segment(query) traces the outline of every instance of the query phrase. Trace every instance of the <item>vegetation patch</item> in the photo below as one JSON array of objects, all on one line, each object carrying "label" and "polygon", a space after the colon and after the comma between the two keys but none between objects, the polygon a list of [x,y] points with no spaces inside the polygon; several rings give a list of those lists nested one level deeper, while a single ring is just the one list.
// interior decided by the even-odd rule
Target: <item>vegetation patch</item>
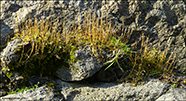
[{"label": "vegetation patch", "polygon": [[[54,22],[55,23],[51,23],[50,19],[40,19],[39,22],[37,18],[35,18],[34,23],[30,19],[19,27],[19,32],[15,34],[12,40],[17,39],[21,39],[23,43],[19,44],[19,49],[16,50],[15,53],[19,54],[20,60],[15,64],[9,67],[11,71],[12,70],[18,71],[23,75],[28,78],[33,75],[41,77],[44,76],[51,76],[56,75],[55,72],[61,64],[66,64],[70,68],[75,69],[79,68],[72,67],[71,64],[77,61],[75,58],[74,54],[76,50],[87,45],[89,45],[91,49],[90,53],[93,53],[96,58],[101,62],[112,63],[107,61],[103,59],[102,50],[106,50],[109,52],[115,52],[115,61],[118,56],[131,53],[130,49],[126,44],[125,35],[121,35],[118,39],[116,36],[116,31],[111,25],[111,21],[96,18],[95,12],[92,16],[89,8],[89,14],[85,14],[85,20],[81,25],[79,21],[78,24],[73,23],[71,28],[67,28],[64,22],[61,28],[57,28],[59,23],[59,19]],[[123,69],[120,67],[121,71]]]},{"label": "vegetation patch", "polygon": [[[64,22],[61,28],[57,28],[59,23],[59,19],[54,22],[55,23],[51,23],[50,19],[40,19],[39,22],[36,17],[33,24],[31,19],[20,26],[18,34],[17,32],[11,40],[17,39],[21,39],[23,43],[19,44],[20,48],[14,52],[20,54],[20,60],[15,64],[9,67],[11,71],[12,70],[19,71],[23,75],[28,78],[34,75],[42,77],[43,76],[51,76],[56,75],[55,72],[61,64],[65,64],[69,66],[69,68],[76,69],[79,68],[72,67],[71,64],[77,61],[75,58],[74,54],[76,50],[87,45],[89,45],[94,56],[102,62],[109,65],[105,70],[112,66],[115,62],[125,75],[119,81],[129,81],[134,82],[133,85],[136,85],[138,81],[143,80],[148,77],[156,74],[167,73],[172,73],[173,68],[172,66],[175,61],[171,53],[167,59],[167,50],[162,52],[159,50],[153,49],[149,49],[144,43],[145,40],[144,35],[141,41],[141,48],[139,52],[132,51],[126,43],[128,42],[131,32],[123,32],[120,37],[116,35],[116,30],[111,26],[111,22],[107,20],[103,20],[102,18],[97,18],[94,12],[91,17],[91,11],[89,8],[89,14],[84,16],[85,20],[83,23],[78,22],[78,24],[73,23],[71,28],[67,28]],[[109,52],[114,52],[115,57],[114,57],[108,61],[103,59],[102,50],[106,50]],[[127,62],[128,66],[127,67],[122,67],[118,61],[118,57],[121,57],[125,55],[131,60]],[[123,71],[123,68],[128,69]],[[148,37],[146,41],[148,42]]]},{"label": "vegetation patch", "polygon": [[28,86],[30,87],[23,86],[22,88],[19,89],[18,87],[15,91],[12,92],[9,92],[8,95],[13,94],[19,93],[22,92],[29,90],[34,90],[39,87],[38,86],[39,83],[32,86]]},{"label": "vegetation patch", "polygon": [[[133,82],[132,85],[137,85],[139,81],[144,82],[145,79],[155,75],[160,74],[168,73],[172,74],[173,72],[175,60],[175,57],[172,57],[174,52],[173,52],[170,54],[168,54],[168,48],[167,48],[163,51],[154,48],[152,49],[148,48],[148,42],[149,38],[147,37],[145,41],[145,35],[142,35],[141,46],[140,50],[134,54],[132,54],[129,56],[129,60],[132,62],[128,64],[132,69],[130,67],[129,71],[130,71],[125,78],[122,78],[121,81],[129,81],[129,80]],[[137,48],[137,42],[136,45],[133,47],[134,49]]]}]

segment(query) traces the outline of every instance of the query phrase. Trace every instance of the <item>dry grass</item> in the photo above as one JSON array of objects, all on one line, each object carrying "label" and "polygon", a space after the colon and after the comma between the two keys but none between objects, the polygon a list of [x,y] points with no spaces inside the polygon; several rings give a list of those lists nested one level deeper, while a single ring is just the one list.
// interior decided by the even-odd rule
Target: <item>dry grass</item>
[{"label": "dry grass", "polygon": [[[29,77],[32,75],[39,75],[35,73],[34,74],[33,70],[38,71],[39,70],[40,76],[51,74],[51,71],[55,71],[57,67],[54,67],[53,64],[56,64],[56,66],[63,61],[63,63],[67,63],[70,67],[72,62],[76,62],[74,55],[75,51],[81,47],[88,45],[91,47],[92,52],[101,62],[105,62],[106,64],[110,64],[105,70],[115,63],[119,66],[122,72],[127,72],[122,69],[125,67],[120,66],[118,60],[117,60],[119,56],[128,55],[130,59],[132,65],[129,69],[130,72],[126,79],[122,79],[121,81],[124,81],[128,79],[133,79],[132,81],[136,84],[139,80],[143,80],[149,76],[165,72],[171,73],[173,69],[172,64],[174,63],[174,59],[172,59],[172,53],[167,60],[167,51],[162,52],[155,49],[151,50],[146,46],[144,44],[145,39],[143,38],[141,46],[140,52],[135,52],[130,49],[126,44],[128,40],[129,36],[131,32],[123,31],[123,35],[119,36],[119,38],[116,38],[116,30],[112,27],[110,22],[101,18],[96,18],[95,13],[91,16],[91,11],[89,8],[89,14],[84,16],[85,22],[81,24],[78,21],[78,24],[73,23],[71,29],[67,28],[65,24],[63,24],[62,28],[57,29],[56,27],[58,26],[59,20],[55,21],[52,25],[49,20],[42,19],[39,21],[35,18],[34,25],[31,20],[29,20],[19,28],[19,33],[16,33],[13,39],[22,39],[22,43],[20,44],[20,48],[18,51],[21,53],[19,63],[11,69],[19,68],[23,73]],[[115,56],[109,61],[103,60],[102,57],[103,57],[102,52],[103,49],[110,51],[115,51]],[[148,42],[148,37],[146,41]]]},{"label": "dry grass", "polygon": [[[33,24],[31,19],[30,19],[19,28],[19,33],[16,33],[13,39],[22,39],[22,43],[20,45],[19,43],[20,49],[16,51],[21,53],[20,58],[20,59],[17,65],[12,68],[12,69],[19,68],[23,68],[24,65],[24,72],[27,76],[28,73],[29,75],[28,70],[32,71],[30,70],[36,69],[34,70],[40,69],[40,76],[41,76],[46,73],[48,68],[54,68],[49,66],[46,70],[46,66],[50,61],[51,65],[54,61],[53,62],[54,56],[56,61],[62,61],[66,63],[71,67],[71,64],[77,61],[74,56],[75,50],[79,49],[80,47],[84,47],[85,45],[89,45],[91,49],[90,53],[93,53],[96,58],[100,60],[100,62],[105,62],[107,61],[103,59],[102,50],[104,49],[110,52],[115,51],[116,55],[115,60],[117,60],[118,55],[126,54],[130,52],[130,50],[126,44],[125,43],[127,42],[123,42],[120,40],[123,40],[126,33],[118,38],[116,38],[116,30],[111,26],[111,22],[103,20],[102,18],[99,19],[95,17],[95,12],[91,17],[91,11],[89,8],[89,14],[85,15],[85,22],[81,25],[79,21],[78,24],[73,23],[71,29],[67,28],[65,24],[63,24],[61,28],[57,28],[59,22],[59,18],[54,24],[50,23],[50,20],[40,19],[40,21],[38,21],[36,17]],[[113,62],[114,61],[110,61],[106,64]],[[79,68],[75,68],[73,69],[77,69]],[[121,67],[120,68],[122,71]]]},{"label": "dry grass", "polygon": [[[140,51],[133,55],[131,54],[129,58],[132,64],[132,69],[130,71],[129,75],[125,78],[120,81],[128,81],[126,80],[131,79],[133,83],[132,85],[135,85],[139,82],[137,81],[142,81],[147,78],[154,75],[158,74],[167,73],[173,73],[174,66],[175,60],[175,55],[173,58],[173,51],[169,56],[168,53],[168,48],[167,48],[163,51],[159,50],[161,49],[154,49],[156,48],[151,49],[147,47],[149,38],[147,37],[145,41],[145,35],[142,35],[142,36],[141,46]],[[137,47],[137,42],[135,47],[136,49]]]}]

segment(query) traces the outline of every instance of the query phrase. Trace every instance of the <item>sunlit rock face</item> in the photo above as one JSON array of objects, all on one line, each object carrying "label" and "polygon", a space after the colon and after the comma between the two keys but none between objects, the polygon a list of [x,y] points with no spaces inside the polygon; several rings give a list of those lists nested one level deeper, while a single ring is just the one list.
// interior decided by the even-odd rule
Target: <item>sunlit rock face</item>
[{"label": "sunlit rock face", "polygon": [[[144,1],[130,0],[119,0],[115,1],[107,0],[102,1],[98,0],[91,0],[87,1],[83,0],[75,0],[43,1],[5,1],[0,1],[0,26],[0,37],[1,65],[0,70],[8,64],[17,61],[18,57],[13,53],[13,49],[16,48],[16,45],[12,46],[7,44],[8,37],[9,33],[13,33],[17,32],[15,24],[18,23],[19,26],[28,19],[40,18],[43,17],[44,19],[51,18],[51,22],[55,21],[59,18],[60,19],[59,23],[57,27],[61,27],[64,22],[69,28],[73,23],[77,23],[79,20],[82,24],[85,21],[84,16],[88,12],[88,8],[92,9],[91,10],[91,14],[95,12],[97,17],[102,17],[103,19],[107,19],[111,21],[113,27],[115,27],[119,36],[121,31],[122,26],[124,25],[124,29],[133,30],[130,34],[131,36],[128,43],[131,44],[141,39],[141,35],[143,34],[147,37],[149,37],[149,47],[153,47],[159,50],[163,50],[168,49],[169,56],[173,51],[173,56],[171,56],[175,58],[175,71],[183,75],[186,75],[186,13],[186,1],[182,0],[175,0],[171,1],[161,0],[149,0]],[[72,65],[79,67],[80,69],[77,76],[77,71],[69,70],[68,66],[65,71],[59,70],[57,73],[59,78],[65,81],[78,81],[86,79],[92,76],[94,76],[93,80],[98,81],[112,81],[122,76],[122,73],[118,67],[113,67],[107,71],[104,71],[104,65],[95,59],[85,50],[79,50],[78,52],[91,61],[87,62],[79,63],[77,62]],[[99,92],[99,94],[91,91],[89,95],[97,96],[95,100],[103,100],[107,99],[114,100],[120,100],[128,98],[132,96],[131,100],[139,99],[148,100],[162,100],[167,99],[171,95],[177,94],[178,96],[173,99],[177,100],[181,100],[186,99],[184,94],[184,90],[180,90],[181,94],[179,95],[178,92],[168,88],[170,85],[164,85],[159,88],[161,92],[150,93],[146,92],[148,97],[145,95],[140,95],[139,91],[137,92],[140,96],[137,97],[136,92],[131,91],[137,88],[128,88],[128,91],[122,91],[124,86],[124,85],[115,86],[112,88],[104,89],[104,87],[100,90],[91,88],[91,87],[86,89]],[[79,98],[74,97],[74,99],[83,100],[85,99],[88,100],[92,98],[92,96],[88,96],[87,98],[84,98],[86,94],[82,93],[84,89],[79,88],[76,93],[75,90],[70,90],[66,92],[62,89],[60,94],[64,95],[64,99],[73,99],[70,94],[81,94]],[[6,85],[10,84],[9,78],[6,78],[6,74],[2,73],[0,75],[4,84],[0,88],[3,88],[1,96],[6,95],[8,91],[8,87]],[[112,94],[97,95],[102,94],[101,90],[114,90],[112,89],[116,89],[118,93]],[[150,87],[149,85],[144,85],[145,89],[152,88],[156,87],[159,83],[156,84],[152,82],[148,83],[154,86]],[[37,98],[46,98],[46,100],[53,96],[53,93],[48,97],[45,96]],[[163,94],[167,92],[172,93],[162,96],[157,94]],[[46,95],[47,91],[42,88],[41,87],[40,91],[44,91]],[[107,87],[112,87],[112,85],[108,83]],[[18,42],[14,41],[11,43],[14,44]],[[120,64],[125,65],[125,62]],[[128,94],[123,96],[123,93]],[[110,74],[113,76],[106,76]],[[125,93],[129,91],[132,93]],[[109,97],[105,95],[112,95]],[[101,98],[100,96],[105,97]],[[105,86],[105,84],[101,85]]]}]

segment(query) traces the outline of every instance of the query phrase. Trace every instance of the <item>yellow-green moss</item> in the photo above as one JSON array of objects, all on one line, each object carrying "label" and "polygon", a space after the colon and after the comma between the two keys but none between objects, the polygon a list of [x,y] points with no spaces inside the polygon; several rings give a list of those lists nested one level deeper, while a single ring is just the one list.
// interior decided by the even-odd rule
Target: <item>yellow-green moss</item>
[{"label": "yellow-green moss", "polygon": [[[59,20],[55,21],[55,23],[50,23],[50,20],[46,20],[42,19],[39,21],[35,18],[34,25],[30,19],[19,28],[19,32],[15,34],[13,39],[22,39],[22,43],[18,45],[21,48],[14,52],[20,54],[20,59],[18,63],[9,68],[12,70],[16,70],[22,73],[25,77],[29,77],[34,75],[39,76],[46,76],[55,75],[55,71],[59,68],[61,64],[65,64],[69,66],[69,68],[77,69],[79,68],[72,67],[71,64],[80,60],[76,60],[74,55],[75,51],[81,47],[84,47],[85,45],[89,45],[91,49],[90,52],[92,52],[100,61],[104,62],[109,65],[106,69],[107,69],[116,62],[122,72],[125,72],[118,62],[118,57],[124,55],[128,56],[132,63],[127,63],[129,64],[128,68],[130,72],[127,79],[133,79],[134,85],[135,85],[137,81],[141,80],[147,77],[151,74],[155,74],[165,72],[171,72],[172,68],[171,67],[174,61],[175,60],[171,59],[172,53],[168,60],[166,57],[166,53],[155,50],[149,50],[147,46],[144,47],[144,38],[142,41],[140,52],[135,52],[130,49],[128,44],[126,45],[131,32],[124,32],[123,30],[123,35],[117,37],[115,29],[111,27],[111,22],[96,18],[95,13],[91,16],[91,11],[89,8],[89,14],[84,16],[85,22],[81,25],[79,21],[77,26],[73,22],[71,29],[66,28],[65,24],[62,25],[62,28],[56,29],[57,25],[58,27]],[[108,61],[101,59],[103,49],[110,51],[115,51],[115,57]],[[170,60],[174,60],[170,64]],[[142,53],[142,48],[145,50]],[[97,56],[99,53],[101,56]],[[99,52],[98,54],[98,50],[99,48]],[[149,69],[149,65],[151,66]],[[164,68],[161,66],[165,66]]]},{"label": "yellow-green moss", "polygon": [[[43,76],[55,75],[55,72],[61,64],[65,64],[69,66],[69,68],[77,69],[79,68],[72,67],[71,64],[80,60],[75,59],[74,53],[80,47],[84,47],[82,46],[89,45],[91,49],[90,53],[91,52],[94,53],[96,57],[98,53],[97,49],[99,49],[100,55],[102,55],[102,49],[106,49],[110,51],[118,51],[123,50],[122,53],[123,54],[127,53],[130,50],[124,50],[125,45],[119,40],[124,38],[121,35],[117,42],[117,39],[113,37],[116,36],[113,28],[111,28],[111,23],[109,22],[105,22],[109,24],[107,25],[104,24],[102,18],[100,21],[99,19],[95,17],[95,13],[92,15],[93,19],[90,17],[91,11],[89,8],[89,15],[85,15],[85,23],[81,26],[79,22],[78,25],[73,24],[71,29],[67,29],[65,24],[63,25],[61,29],[56,29],[57,26],[59,22],[59,20],[58,20],[54,23],[50,23],[50,20],[46,20],[42,19],[39,22],[37,18],[36,17],[33,24],[30,18],[26,23],[22,24],[20,28],[18,33],[16,33],[12,40],[17,39],[21,39],[22,43],[18,45],[21,47],[14,52],[20,55],[20,59],[18,63],[10,67],[8,67],[12,70],[16,70],[20,72],[26,77],[28,78],[33,75],[42,77]],[[106,60],[102,60],[103,63]]]}]

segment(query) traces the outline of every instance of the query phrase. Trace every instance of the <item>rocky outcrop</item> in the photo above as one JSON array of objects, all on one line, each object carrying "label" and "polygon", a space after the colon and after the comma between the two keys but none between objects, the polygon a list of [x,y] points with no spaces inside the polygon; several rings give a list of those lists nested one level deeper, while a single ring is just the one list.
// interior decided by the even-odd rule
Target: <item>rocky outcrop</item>
[{"label": "rocky outcrop", "polygon": [[[0,21],[1,27],[0,47],[1,55],[1,68],[6,67],[7,63],[10,63],[17,60],[17,56],[11,52],[13,52],[12,48],[15,48],[16,45],[10,46],[6,44],[6,37],[8,37],[9,33],[13,33],[17,31],[15,24],[17,23],[20,25],[24,23],[28,18],[38,18],[44,17],[45,19],[49,18],[52,19],[51,22],[58,18],[60,19],[58,27],[62,26],[63,20],[69,26],[71,26],[73,21],[77,22],[78,21],[83,22],[84,20],[83,15],[88,12],[88,8],[92,9],[91,13],[96,12],[96,16],[111,20],[112,22],[112,26],[117,28],[118,34],[121,30],[121,26],[124,24],[125,28],[134,30],[132,31],[130,39],[128,43],[130,44],[141,39],[142,33],[150,37],[149,47],[154,47],[161,50],[168,48],[168,52],[169,54],[174,51],[173,58],[174,56],[176,61],[175,68],[175,72],[180,72],[183,76],[186,75],[186,46],[185,48],[186,40],[186,2],[183,0],[165,1],[167,0],[155,1],[157,0],[151,1],[121,0],[117,1],[103,0],[105,1],[95,0],[88,1],[80,0],[59,0],[57,1],[1,1]],[[171,97],[176,100],[181,100],[186,99],[185,94],[185,89],[176,89],[167,84],[163,84],[162,82],[158,81],[151,81],[144,85],[139,86],[135,87],[123,86],[126,84],[116,84],[110,83],[102,84],[84,85],[84,84],[80,87],[75,84],[57,80],[57,84],[61,93],[65,97],[62,99],[69,100],[89,100],[93,99],[98,100],[120,100],[124,99],[133,100],[157,100],[165,100]],[[77,81],[85,79],[94,75],[95,77],[100,79],[97,81],[112,81],[116,79],[120,76],[121,71],[117,70],[118,67],[112,67],[108,72],[104,72],[103,70],[102,64],[97,62],[93,58],[87,54],[85,55],[86,51],[78,51],[84,56],[90,59],[92,58],[92,61],[81,63],[76,62],[73,66],[78,66],[78,68],[82,68],[80,71],[75,71],[66,69],[66,71],[60,70],[57,72],[62,80],[69,81]],[[55,98],[53,94],[46,96],[45,95],[49,93],[42,87],[35,90],[38,91],[46,92],[47,93],[38,93],[38,96],[36,98],[32,96],[32,94],[37,95],[35,91],[33,92],[27,92],[28,96],[24,95],[27,93],[20,93],[17,95],[10,95],[6,98],[12,98],[19,95],[19,98],[23,98],[36,100],[40,99],[47,100],[51,99],[48,97]],[[6,78],[6,75],[0,70],[1,74],[0,75],[2,82],[0,83],[3,93],[2,95],[5,95],[8,88],[4,86],[8,83],[10,78]],[[115,76],[108,77],[110,72]],[[8,59],[6,56],[12,57]],[[78,72],[78,75],[74,75]],[[72,85],[72,88],[68,87]],[[42,96],[40,95],[45,94]]]},{"label": "rocky outcrop", "polygon": [[0,98],[0,99],[7,100],[15,99],[18,100],[40,100],[44,101],[45,100],[68,101],[72,101],[82,100],[87,101],[92,100],[90,101],[101,100],[132,100],[130,101],[137,100],[149,100],[153,101],[158,100],[156,101],[165,100],[182,100],[186,99],[186,94],[185,96],[186,91],[185,89],[177,88],[173,88],[170,84],[164,83],[156,79],[152,79],[148,79],[144,85],[133,86],[132,87],[130,83],[101,83],[87,84],[84,82],[74,83],[70,83],[62,81],[58,79],[55,80],[55,89],[50,88],[52,87],[47,87],[47,85],[44,85],[40,87],[33,90],[24,91],[23,93],[19,93],[6,96]]}]

